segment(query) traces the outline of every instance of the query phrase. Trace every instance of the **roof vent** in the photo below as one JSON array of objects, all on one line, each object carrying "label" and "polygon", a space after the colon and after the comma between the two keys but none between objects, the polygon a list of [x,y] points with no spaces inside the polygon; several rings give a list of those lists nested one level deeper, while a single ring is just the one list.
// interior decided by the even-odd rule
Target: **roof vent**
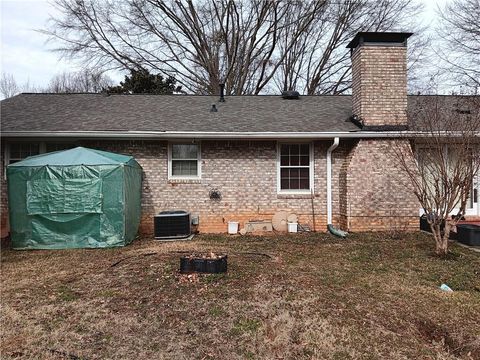
[{"label": "roof vent", "polygon": [[223,84],[219,84],[220,90],[220,97],[219,102],[225,102],[224,94],[225,84],[221,83]]},{"label": "roof vent", "polygon": [[283,91],[282,93],[282,97],[283,99],[294,100],[298,100],[300,96],[299,92],[294,90],[290,90],[286,91]]},{"label": "roof vent", "polygon": [[212,104],[210,111],[211,112],[218,112],[218,110],[215,104]]}]

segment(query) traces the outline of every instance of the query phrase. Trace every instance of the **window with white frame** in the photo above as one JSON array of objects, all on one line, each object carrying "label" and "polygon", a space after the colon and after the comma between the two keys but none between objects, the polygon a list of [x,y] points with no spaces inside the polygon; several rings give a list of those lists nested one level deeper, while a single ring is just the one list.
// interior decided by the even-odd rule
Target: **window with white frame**
[{"label": "window with white frame", "polygon": [[75,145],[74,143],[58,142],[28,142],[11,142],[7,143],[6,147],[5,158],[5,164],[8,165],[22,160],[30,156],[37,155],[49,152],[64,150],[73,148]]},{"label": "window with white frame", "polygon": [[313,185],[313,157],[311,144],[307,143],[282,143],[278,145],[279,158],[278,165],[278,190],[281,192],[311,192]]},{"label": "window with white frame", "polygon": [[41,143],[20,142],[16,143],[8,143],[7,160],[7,165],[15,163],[24,159],[27,157],[40,154],[41,153],[40,144]]},{"label": "window with white frame", "polygon": [[200,178],[201,171],[200,166],[200,144],[171,143],[169,147],[169,178],[179,178],[196,179]]}]

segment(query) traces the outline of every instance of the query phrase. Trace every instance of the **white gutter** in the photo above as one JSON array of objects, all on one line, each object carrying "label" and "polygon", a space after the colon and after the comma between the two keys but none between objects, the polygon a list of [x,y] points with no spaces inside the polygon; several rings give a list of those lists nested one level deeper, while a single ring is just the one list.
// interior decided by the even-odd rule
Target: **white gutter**
[{"label": "white gutter", "polygon": [[[408,131],[364,131],[358,130],[334,132],[207,132],[185,131],[126,131],[117,130],[113,131],[4,131],[0,132],[0,136],[4,138],[101,138],[128,139],[182,139],[186,138],[191,139],[272,139],[294,138],[301,139],[329,139],[337,137],[346,138],[405,138],[410,137],[451,136],[461,137],[465,135],[460,132],[438,132],[432,133],[428,132]],[[480,132],[475,135],[480,137]]]},{"label": "white gutter", "polygon": [[280,139],[285,138],[308,139],[329,139],[337,137],[348,138],[397,138],[415,134],[415,132],[403,131],[388,131],[382,132],[364,131],[329,132],[187,132],[169,131],[165,132],[159,131],[56,131],[52,132],[44,131],[3,131],[0,135],[4,138],[103,138],[126,139],[180,139],[184,138],[207,139]]},{"label": "white gutter", "polygon": [[327,153],[327,225],[332,225],[332,152],[338,147],[339,143],[339,137],[335,137],[332,145],[328,148]]}]

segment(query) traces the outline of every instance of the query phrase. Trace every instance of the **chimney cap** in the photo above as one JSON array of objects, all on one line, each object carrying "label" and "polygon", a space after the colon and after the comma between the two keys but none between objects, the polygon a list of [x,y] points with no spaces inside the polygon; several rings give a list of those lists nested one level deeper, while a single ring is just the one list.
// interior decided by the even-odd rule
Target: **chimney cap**
[{"label": "chimney cap", "polygon": [[382,46],[406,46],[406,40],[414,33],[404,32],[359,32],[350,42],[346,47],[353,49],[360,45],[364,44]]}]

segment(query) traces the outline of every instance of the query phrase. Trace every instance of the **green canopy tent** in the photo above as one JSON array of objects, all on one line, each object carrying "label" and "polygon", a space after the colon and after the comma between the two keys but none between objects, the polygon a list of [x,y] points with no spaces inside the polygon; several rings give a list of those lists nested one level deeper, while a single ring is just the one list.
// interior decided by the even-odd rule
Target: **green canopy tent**
[{"label": "green canopy tent", "polygon": [[7,174],[11,239],[13,249],[53,249],[76,248],[97,248],[123,246],[131,242],[136,235],[140,221],[141,211],[141,192],[142,168],[133,157],[80,147],[77,148],[29,157],[22,161],[11,164],[7,167]]}]

